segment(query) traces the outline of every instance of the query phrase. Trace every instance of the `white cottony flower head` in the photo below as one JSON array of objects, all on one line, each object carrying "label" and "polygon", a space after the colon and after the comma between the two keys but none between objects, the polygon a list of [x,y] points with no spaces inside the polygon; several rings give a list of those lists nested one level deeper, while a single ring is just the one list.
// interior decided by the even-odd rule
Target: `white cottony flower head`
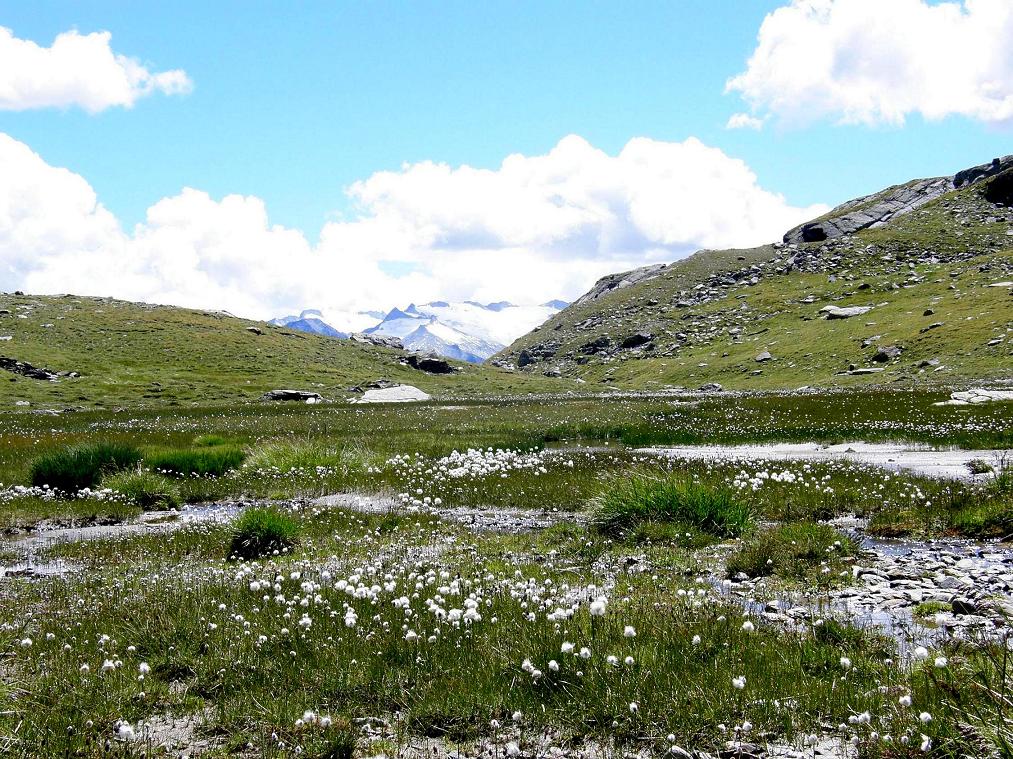
[{"label": "white cottony flower head", "polygon": [[746,682],[746,678],[743,674],[742,676],[732,677],[732,683],[733,687],[740,690],[745,688]]}]

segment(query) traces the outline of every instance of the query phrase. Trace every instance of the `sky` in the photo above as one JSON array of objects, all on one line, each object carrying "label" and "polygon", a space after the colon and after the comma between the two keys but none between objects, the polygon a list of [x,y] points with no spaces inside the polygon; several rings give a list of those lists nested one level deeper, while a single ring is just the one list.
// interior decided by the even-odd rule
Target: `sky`
[{"label": "sky", "polygon": [[1013,4],[1006,0],[671,0],[664,2],[186,2],[0,2],[0,290],[101,295],[230,311],[260,319],[314,307],[335,313],[437,300],[511,301],[524,304],[575,298],[606,273],[679,258],[701,249],[764,244],[835,204],[911,178],[944,175],[1013,151]]}]

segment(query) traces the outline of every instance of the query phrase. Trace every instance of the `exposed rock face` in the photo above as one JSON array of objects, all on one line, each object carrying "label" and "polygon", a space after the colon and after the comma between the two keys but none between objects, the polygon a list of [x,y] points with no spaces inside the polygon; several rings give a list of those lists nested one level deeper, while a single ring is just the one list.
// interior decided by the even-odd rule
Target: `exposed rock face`
[{"label": "exposed rock face", "polygon": [[598,280],[590,291],[577,300],[573,305],[579,305],[594,301],[613,290],[630,286],[657,276],[666,268],[667,264],[656,264],[643,267],[626,272],[609,275]]},{"label": "exposed rock face", "polygon": [[834,320],[845,319],[865,314],[872,310],[873,306],[851,306],[847,307],[827,306],[819,311],[825,314],[827,320]]},{"label": "exposed rock face", "polygon": [[407,361],[408,365],[415,369],[432,374],[449,374],[454,372],[455,368],[445,360],[434,356],[430,356],[410,355]]},{"label": "exposed rock face", "polygon": [[797,243],[818,242],[857,232],[863,229],[880,225],[897,216],[908,213],[953,189],[953,182],[948,178],[935,178],[916,181],[890,188],[879,193],[849,201],[833,209],[824,219],[805,223],[787,232],[783,238],[785,243]]},{"label": "exposed rock face", "polygon": [[396,337],[376,334],[355,333],[349,336],[349,339],[356,342],[394,349],[403,350],[404,346],[400,338]]},{"label": "exposed rock face", "polygon": [[854,233],[866,228],[875,227],[914,210],[945,193],[991,177],[996,177],[985,189],[985,196],[990,202],[1008,204],[1013,201],[1013,161],[1013,154],[985,164],[962,170],[952,177],[941,177],[918,180],[889,188],[878,193],[849,201],[835,208],[822,219],[805,223],[787,232],[783,239],[786,244],[818,242]]},{"label": "exposed rock face", "polygon": [[1001,158],[995,158],[990,163],[968,168],[957,173],[953,179],[954,188],[960,188],[978,181],[981,179],[996,175],[1013,167],[1013,155],[1008,155]]},{"label": "exposed rock face", "polygon": [[286,389],[277,389],[269,391],[262,396],[264,400],[275,401],[297,401],[310,403],[314,403],[322,401],[321,397],[317,392]]},{"label": "exposed rock face", "polygon": [[61,374],[44,368],[36,367],[30,364],[7,357],[0,357],[0,369],[8,371],[28,378],[46,381],[56,381]]}]

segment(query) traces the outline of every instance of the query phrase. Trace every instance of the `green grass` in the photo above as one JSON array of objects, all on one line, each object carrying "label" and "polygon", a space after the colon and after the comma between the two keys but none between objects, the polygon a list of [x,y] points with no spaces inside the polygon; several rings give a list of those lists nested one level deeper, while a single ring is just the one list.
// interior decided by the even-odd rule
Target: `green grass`
[{"label": "green grass", "polygon": [[175,508],[181,504],[180,486],[170,478],[148,471],[123,471],[102,479],[103,487],[109,488],[124,496],[143,510],[158,510]]},{"label": "green grass", "polygon": [[193,449],[169,450],[146,455],[144,459],[146,465],[155,471],[175,475],[220,476],[239,467],[245,459],[244,450],[237,448],[214,447]]},{"label": "green grass", "polygon": [[[347,388],[382,378],[414,385],[437,397],[536,392],[550,392],[573,384],[505,372],[495,368],[463,364],[455,375],[431,375],[403,365],[401,352],[324,336],[308,334],[212,312],[79,296],[22,296],[2,294],[0,307],[27,318],[6,318],[3,333],[12,337],[4,355],[57,371],[78,372],[80,377],[62,377],[56,382],[37,381],[5,372],[0,388],[0,407],[13,410],[17,401],[28,401],[33,407],[77,410],[100,408],[164,408],[262,402],[260,397],[271,389],[292,388],[317,392],[330,401],[355,397]],[[264,332],[259,336],[246,329],[255,325]]]},{"label": "green grass", "polygon": [[854,540],[827,525],[812,523],[790,523],[757,532],[742,543],[728,558],[726,565],[727,574],[732,577],[741,573],[753,578],[775,575],[786,578],[797,579],[822,576],[839,582],[842,571],[850,577],[845,559],[857,556],[858,547]]},{"label": "green grass", "polygon": [[[881,729],[899,735],[916,728],[939,742],[960,739],[954,720],[945,718],[949,683],[927,679],[875,635],[832,621],[812,629],[785,629],[757,620],[754,632],[742,628],[742,608],[724,602],[710,585],[689,580],[683,567],[657,566],[652,573],[622,577],[601,617],[592,617],[583,598],[575,615],[557,624],[529,612],[531,588],[551,595],[558,586],[603,588],[599,557],[610,541],[567,523],[546,534],[478,537],[423,517],[396,518],[307,509],[290,515],[305,538],[287,554],[238,567],[221,562],[222,527],[190,526],[168,536],[142,536],[57,547],[58,555],[91,566],[91,577],[10,586],[0,608],[13,625],[0,636],[6,668],[21,693],[0,716],[0,729],[20,739],[6,747],[10,756],[86,754],[111,736],[117,719],[137,723],[161,713],[209,715],[201,736],[265,756],[281,756],[279,741],[309,757],[350,750],[347,728],[358,717],[384,717],[398,729],[384,740],[396,747],[430,736],[452,746],[484,736],[503,752],[509,739],[532,751],[535,737],[549,730],[560,742],[593,741],[618,749],[648,746],[662,754],[670,732],[679,745],[716,752],[729,737],[717,727],[750,721],[764,739],[792,742],[868,709]],[[474,594],[482,618],[464,625],[434,616],[425,603],[439,593],[448,608],[459,608]],[[333,718],[334,730],[296,725],[306,710]],[[344,584],[379,587],[377,601],[346,592]],[[913,708],[898,709],[897,695],[912,692]],[[47,613],[31,616],[7,612],[41,605]],[[965,705],[981,706],[987,700],[964,690]],[[926,727],[916,721],[922,709],[937,717]],[[535,679],[522,667],[526,658],[543,673]],[[344,623],[350,607],[356,614],[354,627]],[[746,677],[744,690],[731,686],[735,677]],[[106,658],[123,666],[101,671]],[[563,642],[574,643],[575,653],[562,653]],[[138,681],[141,662],[151,670]],[[392,602],[404,596],[408,610]],[[575,655],[587,646],[588,659]]]},{"label": "green grass", "polygon": [[645,523],[671,524],[684,531],[688,529],[705,533],[718,538],[734,537],[742,534],[754,521],[753,511],[728,491],[695,483],[684,476],[661,472],[641,471],[614,475],[594,501],[592,519],[597,531],[615,538],[625,537]]},{"label": "green grass", "polygon": [[891,504],[876,512],[869,523],[868,530],[870,534],[890,537],[914,534],[930,535],[944,533],[977,539],[1009,539],[1013,534],[1013,471],[1004,462],[1000,462],[1000,470],[982,484],[956,486],[936,499],[923,504]]},{"label": "green grass", "polygon": [[228,552],[229,558],[244,559],[253,559],[277,554],[286,551],[298,541],[299,531],[299,524],[290,517],[274,509],[260,508],[252,508],[246,510],[235,522]]},{"label": "green grass", "polygon": [[94,442],[50,452],[36,458],[31,464],[30,477],[31,484],[37,487],[48,486],[67,494],[73,494],[80,490],[97,486],[103,474],[122,470],[135,465],[140,461],[141,453],[137,448],[128,444],[109,442]]},{"label": "green grass", "polygon": [[[838,240],[816,255],[827,269],[810,273],[788,266],[797,249],[764,247],[747,250],[705,251],[671,264],[653,277],[561,311],[536,332],[523,336],[498,356],[514,362],[521,350],[548,342],[559,344],[554,357],[525,369],[536,376],[549,367],[561,368],[564,378],[579,377],[593,386],[646,389],[680,386],[694,388],[713,381],[737,390],[791,389],[801,386],[858,388],[868,386],[934,387],[943,384],[1002,379],[1008,374],[1013,340],[990,345],[995,337],[1008,337],[1013,324],[1007,291],[987,285],[1013,276],[1013,256],[1003,210],[983,200],[977,187],[948,195],[876,229],[865,230],[849,240]],[[760,282],[747,285],[748,277],[720,289],[708,303],[680,306],[703,280],[754,266],[764,267]],[[653,334],[653,351],[624,351],[606,358],[581,356],[581,346],[603,335],[616,344],[637,331]],[[874,310],[861,317],[828,322],[817,313],[825,305],[872,305]],[[883,366],[871,362],[880,345],[901,345],[902,357]],[[959,204],[992,221],[969,224],[953,211]],[[885,369],[879,374],[847,375],[850,365]],[[760,366],[754,359],[761,351],[769,351],[774,359]],[[938,262],[925,261],[925,251],[932,251]],[[943,322],[942,328],[922,331],[933,322]],[[801,247],[815,252],[820,243]]]}]

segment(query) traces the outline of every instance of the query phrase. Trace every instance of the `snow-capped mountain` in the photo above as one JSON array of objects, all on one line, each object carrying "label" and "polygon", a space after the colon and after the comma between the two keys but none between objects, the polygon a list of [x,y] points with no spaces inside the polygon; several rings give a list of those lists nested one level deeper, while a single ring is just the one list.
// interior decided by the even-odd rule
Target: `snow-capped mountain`
[{"label": "snow-capped mountain", "polygon": [[271,323],[293,329],[344,338],[354,332],[399,337],[407,350],[437,354],[444,357],[473,362],[481,362],[549,318],[568,304],[555,300],[538,306],[518,306],[505,301],[486,304],[471,301],[454,303],[438,301],[420,305],[411,304],[405,309],[394,308],[385,315],[379,312],[322,312],[318,310],[305,310],[300,315],[274,319]]},{"label": "snow-capped mountain", "polygon": [[405,310],[394,309],[378,324],[365,332],[399,337],[408,351],[433,352],[445,357],[472,362],[481,362],[547,319],[560,310],[556,305],[518,306],[505,302],[482,304],[475,302],[449,303],[441,300],[417,306],[411,303]]},{"label": "snow-capped mountain", "polygon": [[376,323],[384,316],[383,312],[375,311],[362,311],[358,312],[342,311],[329,311],[325,313],[317,309],[303,310],[298,316],[288,316],[272,319],[269,323],[273,325],[287,327],[292,329],[335,337],[346,338],[352,333],[361,331]]}]

